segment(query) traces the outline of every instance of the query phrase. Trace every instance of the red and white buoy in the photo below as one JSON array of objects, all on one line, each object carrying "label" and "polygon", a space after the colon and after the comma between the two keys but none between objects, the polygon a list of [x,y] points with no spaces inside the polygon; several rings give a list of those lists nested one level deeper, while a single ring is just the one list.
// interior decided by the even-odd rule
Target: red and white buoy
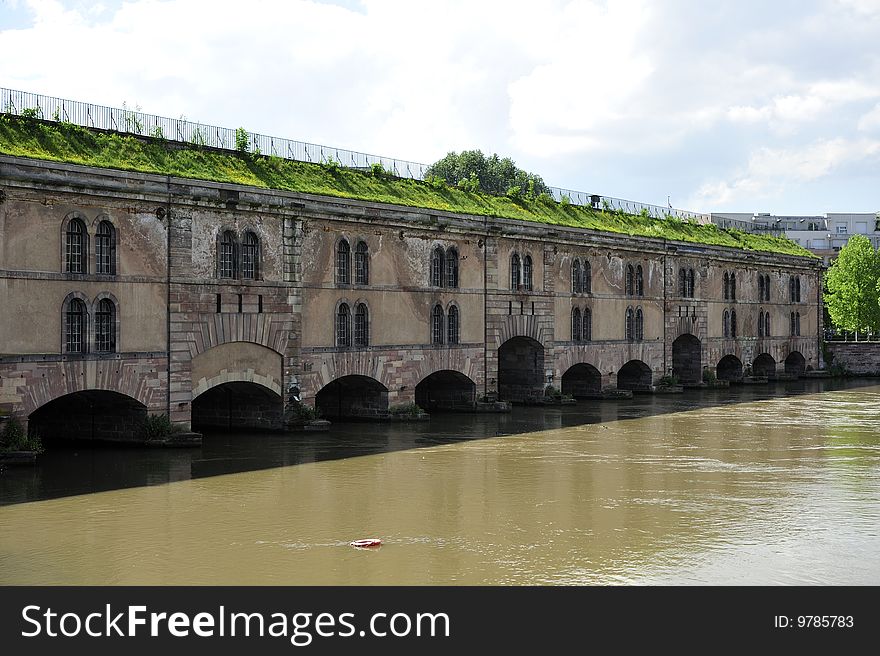
[{"label": "red and white buoy", "polygon": [[378,547],[382,545],[381,539],[377,538],[368,538],[364,539],[361,539],[350,542],[350,545],[356,548],[367,548]]}]

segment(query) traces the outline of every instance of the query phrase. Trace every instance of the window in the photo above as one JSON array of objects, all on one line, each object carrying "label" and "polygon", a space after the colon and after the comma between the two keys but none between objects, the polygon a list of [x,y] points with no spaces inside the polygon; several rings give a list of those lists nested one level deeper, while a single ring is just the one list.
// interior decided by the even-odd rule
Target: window
[{"label": "window", "polygon": [[369,345],[369,324],[368,309],[364,303],[358,303],[355,311],[354,334],[354,345],[360,347],[364,347]]},{"label": "window", "polygon": [[581,314],[579,308],[573,308],[571,318],[571,337],[572,341],[577,342],[581,340]]},{"label": "window", "polygon": [[68,273],[76,273],[80,274],[87,273],[87,236],[84,223],[79,218],[73,218],[68,222],[66,233],[66,246],[65,271]]},{"label": "window", "polygon": [[644,296],[644,284],[643,269],[641,265],[636,266],[635,289],[635,296]]},{"label": "window", "polygon": [[766,300],[765,297],[765,279],[763,275],[759,275],[759,300],[762,301]]},{"label": "window", "polygon": [[336,324],[336,343],[337,347],[343,348],[351,346],[350,320],[350,311],[349,306],[345,303],[341,303],[337,309]]},{"label": "window", "polygon": [[235,278],[237,271],[237,242],[234,234],[230,231],[224,231],[221,237],[219,265],[219,278]]},{"label": "window", "polygon": [[591,341],[592,337],[592,314],[590,308],[586,308],[583,313],[582,326],[582,341]]},{"label": "window", "polygon": [[688,269],[687,274],[687,291],[686,296],[690,298],[694,298],[695,294],[695,274],[693,269]]},{"label": "window", "polygon": [[66,328],[65,332],[66,352],[79,354],[87,352],[87,344],[86,340],[87,330],[87,313],[85,305],[80,299],[73,299],[69,301],[66,313]]},{"label": "window", "polygon": [[771,286],[770,277],[771,276],[767,275],[764,277],[765,281],[764,287],[765,293],[765,300],[769,302],[771,299]]},{"label": "window", "polygon": [[625,277],[625,294],[630,296],[634,295],[634,269],[632,265],[627,265]]},{"label": "window", "polygon": [[724,272],[723,277],[723,299],[728,301],[729,297],[729,274],[726,272]]},{"label": "window", "polygon": [[798,311],[796,314],[795,312],[795,335],[800,337],[801,333],[800,320],[800,315]]},{"label": "window", "polygon": [[532,258],[527,254],[523,259],[523,288],[527,291],[532,291],[533,287],[532,274]]},{"label": "window", "polygon": [[259,241],[256,235],[249,231],[245,233],[242,244],[241,270],[242,274],[242,278],[255,280],[259,278]]},{"label": "window", "polygon": [[723,338],[730,338],[730,315],[728,310],[725,310],[723,314]]},{"label": "window", "polygon": [[519,288],[520,280],[520,259],[518,254],[514,253],[511,257],[510,264],[510,285],[512,290],[516,290]]},{"label": "window", "polygon": [[793,303],[795,300],[795,279],[792,275],[789,282],[789,301]]},{"label": "window", "polygon": [[628,307],[626,311],[625,328],[625,336],[626,340],[633,341],[635,332],[634,329],[635,316],[634,311],[632,307]]},{"label": "window", "polygon": [[369,254],[367,244],[363,241],[359,241],[356,246],[355,253],[355,284],[361,285],[365,285],[369,284]]},{"label": "window", "polygon": [[729,278],[729,284],[730,300],[736,300],[736,277],[734,272],[731,272]]},{"label": "window", "polygon": [[459,258],[458,251],[454,248],[449,248],[446,253],[446,287],[455,289],[458,288],[459,270]]},{"label": "window", "polygon": [[432,313],[432,344],[443,344],[444,336],[444,313],[442,307],[438,304],[434,306]]},{"label": "window", "polygon": [[686,297],[687,293],[687,275],[685,269],[680,268],[678,274],[679,297]]},{"label": "window", "polygon": [[104,298],[99,301],[95,314],[95,350],[100,353],[110,353],[115,352],[116,348],[115,337],[115,308],[114,303],[110,299]]},{"label": "window", "polygon": [[447,341],[450,345],[459,343],[459,309],[454,305],[449,308],[447,319]]},{"label": "window", "polygon": [[582,287],[582,275],[581,264],[579,260],[575,259],[572,264],[571,275],[572,282],[571,289],[573,294],[581,293]]},{"label": "window", "polygon": [[339,285],[345,285],[350,284],[351,280],[350,273],[350,246],[347,240],[341,239],[338,243],[337,247],[336,270],[336,283]]},{"label": "window", "polygon": [[765,321],[764,330],[764,337],[771,337],[771,329],[770,314],[768,311],[764,316],[764,323]]},{"label": "window", "polygon": [[115,262],[115,229],[109,221],[105,220],[99,223],[96,235],[95,248],[96,264],[96,273],[104,275],[115,275],[116,271]]},{"label": "window", "polygon": [[847,234],[848,232],[848,228],[846,224],[837,224],[836,227],[836,234],[843,235]]},{"label": "window", "polygon": [[445,255],[443,249],[438,246],[432,251],[431,266],[431,285],[435,287],[443,287],[443,277],[445,266]]},{"label": "window", "polygon": [[591,293],[591,266],[589,261],[585,261],[583,268],[581,290],[584,293]]},{"label": "window", "polygon": [[735,339],[737,336],[737,318],[735,310],[731,310],[730,315],[730,338]]},{"label": "window", "polygon": [[801,302],[800,285],[800,280],[799,276],[792,276],[790,283],[790,288],[791,302]]},{"label": "window", "polygon": [[758,325],[758,336],[763,338],[764,334],[764,327],[765,315],[762,309],[759,314]]},{"label": "window", "polygon": [[643,312],[641,307],[636,309],[635,316],[635,341],[642,341],[644,337],[643,328]]}]

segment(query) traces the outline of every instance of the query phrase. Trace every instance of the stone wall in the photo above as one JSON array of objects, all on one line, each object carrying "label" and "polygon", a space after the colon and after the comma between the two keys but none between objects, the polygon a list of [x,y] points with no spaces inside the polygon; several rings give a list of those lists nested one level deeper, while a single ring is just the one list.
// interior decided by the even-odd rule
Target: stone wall
[{"label": "stone wall", "polygon": [[826,364],[830,367],[842,367],[846,372],[857,375],[880,376],[880,343],[872,342],[825,342]]}]

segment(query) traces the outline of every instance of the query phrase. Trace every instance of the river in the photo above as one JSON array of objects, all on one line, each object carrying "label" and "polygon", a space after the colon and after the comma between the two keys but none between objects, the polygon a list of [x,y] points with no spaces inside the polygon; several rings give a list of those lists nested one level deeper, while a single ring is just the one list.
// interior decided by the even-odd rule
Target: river
[{"label": "river", "polygon": [[[545,408],[517,408],[509,415],[436,415],[426,423],[338,424],[328,433],[208,434],[201,449],[52,447],[34,467],[8,467],[0,476],[0,584],[315,584],[368,585],[402,584],[553,585],[608,584],[880,584],[880,388],[875,381],[815,381],[740,387]],[[382,547],[361,551],[348,545],[351,539],[381,537]]]}]

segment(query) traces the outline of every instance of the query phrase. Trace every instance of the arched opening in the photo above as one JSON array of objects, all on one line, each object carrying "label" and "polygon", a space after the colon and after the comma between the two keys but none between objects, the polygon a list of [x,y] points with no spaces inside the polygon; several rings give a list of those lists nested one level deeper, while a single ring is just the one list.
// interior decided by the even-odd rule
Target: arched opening
[{"label": "arched opening", "polygon": [[683,334],[672,343],[672,358],[673,374],[682,384],[691,384],[700,383],[702,379],[701,366],[701,341],[692,334]]},{"label": "arched opening", "polygon": [[116,392],[104,390],[85,390],[64,395],[42,406],[29,415],[29,433],[38,435],[46,443],[64,440],[112,441],[138,441],[144,438],[143,427],[147,414],[146,406],[133,398]]},{"label": "arched opening", "polygon": [[617,377],[617,385],[618,389],[634,391],[651,391],[652,387],[652,373],[648,365],[639,360],[631,360],[624,365],[619,371]]},{"label": "arched opening", "polygon": [[764,352],[756,357],[753,363],[752,370],[754,376],[762,376],[766,377],[775,375],[776,371],[776,361],[772,356]]},{"label": "arched opening", "polygon": [[434,373],[424,378],[415,388],[415,403],[425,410],[471,410],[474,406],[476,387],[475,383],[462,373],[450,370],[442,370]]},{"label": "arched opening", "polygon": [[592,365],[585,363],[580,363],[572,366],[562,376],[561,390],[563,394],[567,394],[577,398],[583,398],[598,394],[601,390],[601,374],[597,368]]},{"label": "arched opening", "polygon": [[192,424],[195,429],[217,428],[230,430],[246,428],[275,430],[282,428],[282,399],[276,392],[256,383],[236,381],[220,384],[202,393],[192,401]]},{"label": "arched opening", "polygon": [[507,341],[498,350],[498,391],[501,399],[516,402],[523,402],[528,400],[542,397],[544,388],[544,353],[543,346],[536,340],[526,337],[516,337]]},{"label": "arched opening", "polygon": [[806,369],[806,361],[803,355],[797,351],[792,351],[787,357],[784,363],[785,374],[792,374],[798,376],[803,375]]},{"label": "arched opening", "polygon": [[723,357],[719,362],[716,368],[716,375],[719,380],[738,381],[742,379],[743,375],[743,366],[741,360],[734,355],[730,354]]},{"label": "arched opening", "polygon": [[386,387],[373,378],[360,375],[349,375],[337,379],[324,386],[318,393],[316,397],[316,406],[324,418],[375,418],[387,416],[388,411],[388,391]]}]

